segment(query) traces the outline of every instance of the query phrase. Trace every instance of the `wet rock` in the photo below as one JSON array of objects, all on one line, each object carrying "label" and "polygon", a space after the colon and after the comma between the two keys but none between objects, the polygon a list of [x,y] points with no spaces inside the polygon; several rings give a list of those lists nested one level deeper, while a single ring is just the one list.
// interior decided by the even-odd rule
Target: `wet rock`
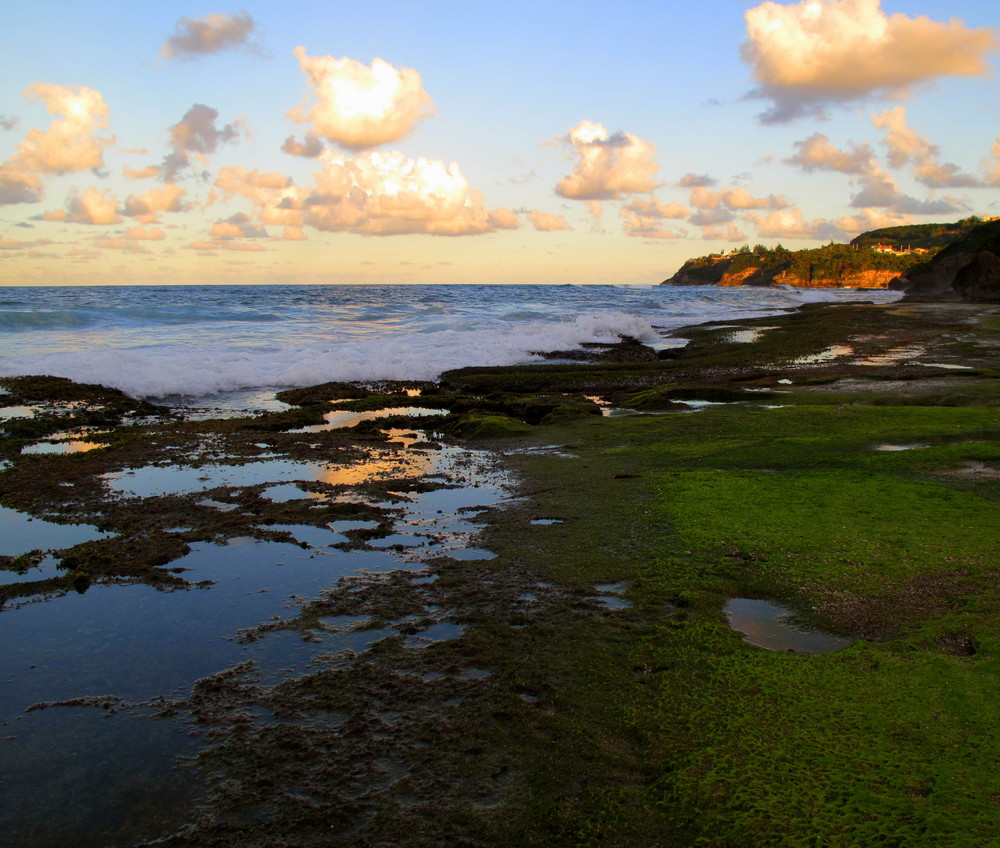
[{"label": "wet rock", "polygon": [[978,253],[956,273],[953,284],[954,289],[966,302],[982,302],[991,303],[1000,302],[1000,256],[987,249]]}]

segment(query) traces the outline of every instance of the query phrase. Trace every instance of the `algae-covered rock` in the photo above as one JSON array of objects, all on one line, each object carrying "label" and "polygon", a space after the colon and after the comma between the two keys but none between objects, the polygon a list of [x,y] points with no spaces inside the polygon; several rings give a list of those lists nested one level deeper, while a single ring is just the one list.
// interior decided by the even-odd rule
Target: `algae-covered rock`
[{"label": "algae-covered rock", "polygon": [[524,422],[506,415],[486,412],[473,411],[463,415],[448,424],[446,428],[451,434],[468,439],[482,439],[507,438],[521,436],[528,434],[533,430],[532,426]]}]

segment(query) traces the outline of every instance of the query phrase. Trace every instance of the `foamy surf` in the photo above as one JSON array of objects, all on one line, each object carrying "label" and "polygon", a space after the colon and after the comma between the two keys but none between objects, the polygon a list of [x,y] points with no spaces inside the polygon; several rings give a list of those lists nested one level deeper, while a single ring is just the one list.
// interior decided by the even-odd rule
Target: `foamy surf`
[{"label": "foamy surf", "polygon": [[140,397],[207,396],[247,389],[301,386],[329,381],[432,380],[448,369],[470,366],[520,364],[539,360],[538,353],[631,336],[658,347],[681,345],[681,340],[663,338],[669,331],[690,324],[772,314],[809,302],[857,299],[893,300],[896,293],[834,290],[577,286],[252,286],[160,288],[4,289],[0,310],[0,375],[48,374],[115,387]]}]

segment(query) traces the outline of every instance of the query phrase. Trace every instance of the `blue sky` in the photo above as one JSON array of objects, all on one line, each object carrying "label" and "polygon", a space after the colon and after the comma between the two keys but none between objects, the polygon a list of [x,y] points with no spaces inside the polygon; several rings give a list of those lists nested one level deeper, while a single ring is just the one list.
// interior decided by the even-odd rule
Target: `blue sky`
[{"label": "blue sky", "polygon": [[895,223],[1000,215],[1000,89],[997,82],[1000,15],[986,2],[925,3],[870,0],[676,3],[509,2],[495,9],[448,2],[409,4],[375,1],[361,6],[325,3],[246,4],[232,8],[166,3],[141,8],[121,2],[20,4],[6,12],[0,43],[6,69],[0,81],[0,276],[2,284],[439,282],[656,283],[688,258],[749,243],[806,247]]}]

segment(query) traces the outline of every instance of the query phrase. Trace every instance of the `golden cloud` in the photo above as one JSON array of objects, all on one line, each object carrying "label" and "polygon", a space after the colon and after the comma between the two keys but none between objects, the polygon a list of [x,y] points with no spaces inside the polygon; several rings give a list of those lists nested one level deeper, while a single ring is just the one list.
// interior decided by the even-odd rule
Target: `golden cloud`
[{"label": "golden cloud", "polygon": [[43,187],[40,175],[71,173],[104,167],[104,150],[115,141],[114,137],[97,137],[96,131],[107,127],[108,109],[99,91],[85,87],[66,87],[36,82],[22,93],[27,99],[40,99],[50,113],[57,116],[46,130],[30,128],[13,156],[0,166],[0,204],[37,202],[43,198]]},{"label": "golden cloud", "polygon": [[912,18],[900,13],[888,15],[882,11],[880,0],[808,0],[786,5],[768,1],[746,12],[747,41],[740,47],[743,60],[751,67],[758,87],[752,94],[773,104],[761,117],[765,122],[784,122],[809,114],[820,115],[827,105],[860,101],[873,96],[905,94],[912,86],[944,76],[984,76],[990,71],[984,56],[1000,47],[996,34],[988,28],[971,29],[955,19],[943,24],[923,16]]},{"label": "golden cloud", "polygon": [[161,212],[183,212],[187,207],[182,198],[186,195],[186,190],[176,185],[168,185],[161,188],[153,189],[139,196],[129,195],[122,207],[121,212],[128,217],[132,217],[144,224],[150,224],[159,222]]},{"label": "golden cloud", "polygon": [[532,210],[527,216],[529,221],[536,230],[541,231],[559,231],[572,229],[567,222],[564,216],[556,214],[546,213],[539,210]]},{"label": "golden cloud", "polygon": [[642,140],[630,133],[618,132],[612,134],[601,124],[583,120],[560,140],[572,147],[578,161],[570,175],[559,181],[555,192],[563,197],[581,200],[601,200],[620,199],[624,194],[648,193],[658,187],[653,178],[659,169],[654,143]]},{"label": "golden cloud", "polygon": [[[293,51],[317,101],[308,109],[304,103],[288,111],[289,118],[297,122],[311,125],[310,134],[336,143],[350,150],[363,150],[399,140],[409,135],[417,122],[432,113],[432,101],[424,89],[419,72],[410,68],[397,68],[377,57],[370,66],[349,58],[336,59],[330,56],[309,57],[304,47],[299,46]],[[287,151],[303,155],[313,152],[314,147],[298,146],[292,139]]]},{"label": "golden cloud", "polygon": [[959,167],[951,163],[939,164],[938,159],[940,149],[926,138],[907,125],[905,106],[898,106],[872,115],[871,120],[875,127],[886,131],[884,143],[888,149],[888,161],[893,168],[900,168],[912,162],[914,166],[913,175],[920,182],[932,188],[974,188],[982,185],[979,179],[972,175],[960,173]]},{"label": "golden cloud", "polygon": [[765,216],[759,213],[747,213],[746,220],[755,224],[759,236],[764,238],[797,239],[807,240],[824,239],[839,239],[844,235],[840,228],[823,219],[816,219],[811,222],[806,221],[800,208],[795,208],[774,210]]}]

